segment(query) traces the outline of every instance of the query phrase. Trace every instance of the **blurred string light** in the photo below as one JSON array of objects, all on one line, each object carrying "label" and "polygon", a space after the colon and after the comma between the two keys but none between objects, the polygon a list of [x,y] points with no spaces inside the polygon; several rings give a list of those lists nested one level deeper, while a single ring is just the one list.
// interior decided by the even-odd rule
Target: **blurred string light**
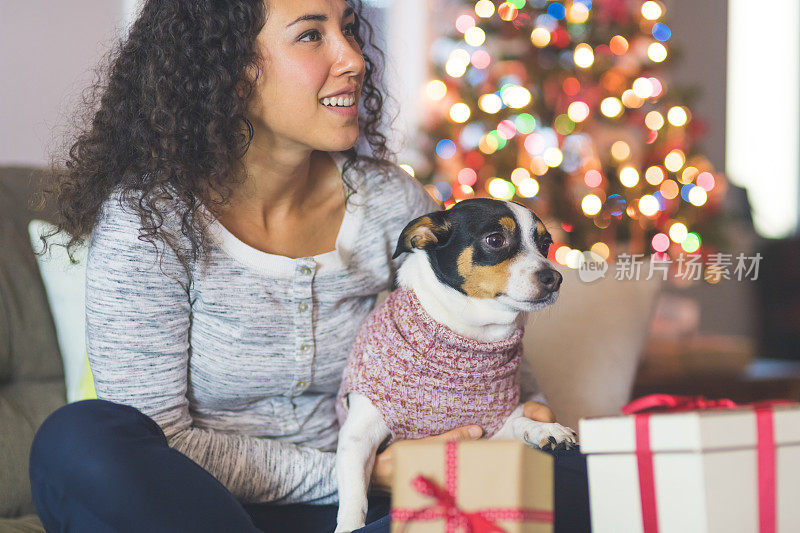
[{"label": "blurred string light", "polygon": [[502,20],[509,21],[513,21],[517,17],[518,13],[518,8],[510,2],[504,2],[497,7],[498,14]]},{"label": "blurred string light", "polygon": [[689,233],[686,237],[681,243],[681,246],[685,252],[690,253],[694,253],[700,248],[701,242],[700,236],[696,233]]},{"label": "blurred string light", "polygon": [[436,153],[440,158],[444,159],[448,159],[454,156],[456,152],[456,147],[452,140],[447,139],[443,139],[437,143],[436,148]]},{"label": "blurred string light", "polygon": [[577,66],[583,68],[587,68],[591,67],[594,61],[594,52],[591,46],[585,43],[580,43],[575,47],[574,56],[574,61]]},{"label": "blurred string light", "polygon": [[547,10],[547,14],[556,20],[563,20],[566,15],[566,9],[563,3],[557,2],[553,2],[548,6]]},{"label": "blurred string light", "polygon": [[642,99],[650,98],[653,94],[653,84],[648,78],[640,77],[635,80],[632,86],[632,89],[635,95]]},{"label": "blurred string light", "polygon": [[652,166],[647,168],[645,172],[645,180],[650,184],[655,186],[660,184],[664,179],[664,172],[660,167],[656,166]]},{"label": "blurred string light", "polygon": [[662,62],[666,59],[668,54],[667,50],[665,46],[659,42],[655,42],[650,44],[647,50],[648,57],[654,62],[658,63]]},{"label": "blurred string light", "polygon": [[653,37],[660,41],[667,41],[671,36],[671,31],[669,27],[665,24],[659,22],[653,25],[652,32]]},{"label": "blurred string light", "polygon": [[613,54],[618,55],[623,55],[628,51],[629,45],[628,41],[624,37],[619,35],[616,35],[610,39],[609,46]]},{"label": "blurred string light", "polygon": [[549,31],[545,28],[541,27],[537,27],[532,31],[531,36],[531,41],[536,47],[543,48],[549,44],[551,40],[551,35]]},{"label": "blurred string light", "polygon": [[702,187],[705,191],[710,191],[714,188],[715,184],[715,180],[712,174],[708,172],[702,172],[697,175],[696,180],[697,186]]},{"label": "blurred string light", "polygon": [[519,183],[518,189],[519,195],[525,197],[530,198],[536,196],[539,190],[539,184],[537,180],[532,178],[525,178]]},{"label": "blurred string light", "polygon": [[686,110],[682,107],[678,106],[675,106],[669,109],[667,117],[669,122],[674,126],[682,126],[686,124],[688,117]]},{"label": "blurred string light", "polygon": [[647,1],[642,4],[641,10],[642,14],[646,19],[651,20],[657,20],[662,14],[662,8],[657,2],[653,1]]},{"label": "blurred string light", "polygon": [[581,24],[587,21],[589,17],[589,9],[583,4],[579,2],[573,2],[569,9],[567,13],[567,18],[568,22],[575,24]]},{"label": "blurred string light", "polygon": [[597,256],[604,260],[608,259],[610,254],[610,250],[607,244],[603,242],[596,242],[590,247],[590,251]]},{"label": "blurred string light", "polygon": [[658,233],[653,236],[651,243],[653,249],[658,252],[664,252],[668,250],[670,243],[670,239],[666,234],[662,233]]},{"label": "blurred string light", "polygon": [[497,113],[502,107],[502,101],[499,96],[493,93],[483,95],[479,98],[478,103],[479,107],[485,112],[491,114]]},{"label": "blurred string light", "polygon": [[621,169],[619,173],[620,182],[626,187],[630,188],[635,186],[639,181],[639,175],[638,171],[634,168],[630,166],[626,166]]},{"label": "blurred string light", "polygon": [[629,157],[631,153],[631,150],[629,145],[623,141],[617,141],[613,143],[611,149],[611,153],[613,158],[619,161],[623,161]]},{"label": "blurred string light", "polygon": [[568,107],[567,116],[568,114],[569,118],[575,122],[581,122],[587,119],[590,113],[590,109],[588,105],[584,102],[580,101],[576,101],[571,103]]},{"label": "blurred string light", "polygon": [[495,6],[493,2],[489,0],[479,0],[475,6],[475,12],[479,17],[484,18],[489,18],[494,14],[495,10]]},{"label": "blurred string light", "polygon": [[476,26],[476,22],[474,18],[467,14],[465,14],[458,17],[455,22],[455,26],[458,31],[463,34],[468,30]]},{"label": "blurred string light", "polygon": [[688,235],[688,230],[685,224],[677,222],[670,227],[669,231],[669,235],[673,242],[677,244],[683,243],[686,239]]},{"label": "blurred string light", "polygon": [[653,216],[658,212],[659,208],[659,203],[657,199],[652,195],[647,194],[643,196],[639,199],[638,206],[640,212],[646,216]]},{"label": "blurred string light", "polygon": [[664,125],[664,117],[659,112],[654,110],[646,114],[645,120],[645,124],[649,129],[653,130],[657,130],[661,129]]},{"label": "blurred string light", "polygon": [[680,170],[683,166],[685,162],[685,156],[683,152],[679,149],[675,149],[668,154],[665,158],[664,165],[668,170],[672,172],[676,172]]},{"label": "blurred string light", "polygon": [[491,63],[491,56],[487,51],[483,50],[476,50],[471,57],[471,62],[474,67],[478,69],[484,69],[488,68]]},{"label": "blurred string light", "polygon": [[453,105],[450,110],[450,118],[455,122],[459,123],[463,123],[467,121],[470,117],[471,113],[469,106],[462,102],[460,102]]},{"label": "blurred string light", "polygon": [[593,169],[587,171],[584,176],[584,181],[586,185],[590,187],[595,188],[600,186],[602,182],[602,174],[598,171]]},{"label": "blurred string light", "polygon": [[622,104],[618,98],[612,97],[606,97],[601,103],[601,113],[607,117],[611,118],[619,116],[622,112],[623,108]]},{"label": "blurred string light", "polygon": [[436,101],[443,99],[446,94],[447,90],[446,85],[440,80],[431,80],[426,84],[425,89],[425,93],[429,99]]},{"label": "blurred string light", "polygon": [[487,191],[488,189],[489,194],[495,198],[503,200],[510,200],[515,195],[515,189],[513,184],[500,178],[494,178],[489,181]]},{"label": "blurred string light", "polygon": [[595,215],[601,211],[602,205],[602,201],[597,195],[593,194],[588,194],[583,197],[581,204],[582,209],[586,215],[591,216]]},{"label": "blurred string light", "polygon": [[481,28],[477,27],[472,27],[465,32],[464,37],[465,42],[469,45],[477,47],[482,45],[485,41],[486,37],[485,32]]}]

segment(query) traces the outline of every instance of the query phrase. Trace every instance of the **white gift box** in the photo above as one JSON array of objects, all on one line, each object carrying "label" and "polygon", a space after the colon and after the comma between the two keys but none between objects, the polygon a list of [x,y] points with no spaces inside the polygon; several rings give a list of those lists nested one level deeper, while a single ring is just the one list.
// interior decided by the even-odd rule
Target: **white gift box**
[{"label": "white gift box", "polygon": [[[753,408],[717,409],[671,413],[650,413],[649,418],[649,435],[658,533],[783,533],[800,532],[800,405],[772,407],[772,422],[774,441],[775,503],[774,508],[776,529],[760,526],[759,466],[756,412]],[[580,425],[581,450],[587,456],[592,526],[593,533],[644,533],[642,505],[636,443],[636,415],[582,419]]]}]

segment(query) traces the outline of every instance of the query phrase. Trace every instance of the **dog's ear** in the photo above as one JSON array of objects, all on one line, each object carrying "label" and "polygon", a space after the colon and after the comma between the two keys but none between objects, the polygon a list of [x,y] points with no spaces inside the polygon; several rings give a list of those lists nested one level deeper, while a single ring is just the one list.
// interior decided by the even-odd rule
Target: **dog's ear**
[{"label": "dog's ear", "polygon": [[442,245],[447,241],[450,236],[452,230],[452,226],[449,215],[449,211],[439,211],[423,215],[411,221],[403,230],[398,240],[397,247],[391,259],[397,258],[402,252],[409,252],[415,249],[427,249]]}]

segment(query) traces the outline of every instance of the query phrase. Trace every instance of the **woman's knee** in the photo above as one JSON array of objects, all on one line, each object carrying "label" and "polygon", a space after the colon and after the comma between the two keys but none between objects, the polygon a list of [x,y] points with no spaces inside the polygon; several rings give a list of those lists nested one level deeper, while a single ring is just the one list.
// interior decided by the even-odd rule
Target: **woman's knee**
[{"label": "woman's knee", "polygon": [[47,417],[36,433],[31,447],[30,468],[32,481],[38,469],[46,469],[50,475],[54,469],[62,468],[82,458],[87,459],[100,460],[106,455],[105,450],[109,448],[117,448],[127,439],[155,438],[166,442],[160,429],[153,421],[132,407],[103,400],[85,400],[62,406]]}]

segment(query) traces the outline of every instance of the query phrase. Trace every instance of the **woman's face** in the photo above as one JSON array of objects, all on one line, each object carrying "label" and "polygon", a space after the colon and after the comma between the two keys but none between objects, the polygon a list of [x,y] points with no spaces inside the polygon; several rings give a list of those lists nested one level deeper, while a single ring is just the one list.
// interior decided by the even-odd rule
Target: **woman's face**
[{"label": "woman's face", "polygon": [[[268,13],[266,24],[257,37],[256,46],[261,59],[261,72],[249,102],[248,117],[256,128],[256,137],[264,137],[264,146],[279,148],[307,147],[313,150],[336,151],[346,150],[354,145],[358,136],[358,106],[365,68],[365,62],[355,38],[355,15],[345,0],[266,0]],[[323,105],[323,99],[333,94],[356,99],[351,107],[331,107]]]}]

